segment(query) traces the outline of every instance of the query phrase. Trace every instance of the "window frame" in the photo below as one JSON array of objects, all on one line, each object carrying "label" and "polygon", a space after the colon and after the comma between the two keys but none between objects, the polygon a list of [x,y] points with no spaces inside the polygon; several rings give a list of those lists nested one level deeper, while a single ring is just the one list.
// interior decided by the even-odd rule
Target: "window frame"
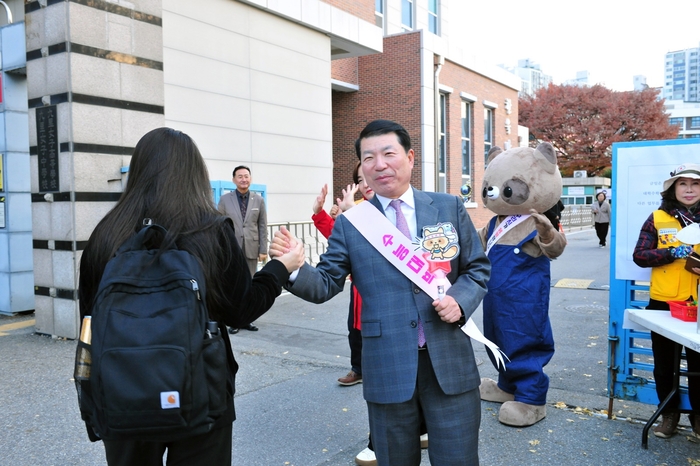
[{"label": "window frame", "polygon": [[[383,29],[384,31],[385,25],[385,19],[386,3],[385,5],[386,0],[375,0],[375,25]],[[377,7],[381,8],[378,11]]]},{"label": "window frame", "polygon": [[494,109],[486,106],[484,108],[484,159],[485,167],[487,164],[488,153],[494,145],[495,120],[494,115]]},{"label": "window frame", "polygon": [[[427,10],[428,14],[428,31],[436,35],[440,36],[440,26],[439,15],[440,5],[439,0],[428,0],[428,6]],[[431,3],[435,2],[434,3],[435,11],[431,11]],[[434,31],[433,28],[433,19],[434,21]]]},{"label": "window frame", "polygon": [[448,178],[447,174],[448,170],[447,143],[447,119],[448,97],[446,93],[440,91],[439,96],[439,121],[438,160],[437,159],[438,165],[436,168],[438,173],[438,185],[436,188],[436,192],[442,192],[446,194],[448,185]]},{"label": "window frame", "polygon": [[[401,0],[401,24],[402,28],[406,31],[413,31],[415,28],[415,20],[416,0]],[[404,10],[407,5],[410,6],[409,16],[411,25],[404,24],[404,20],[405,14],[405,10]]]},{"label": "window frame", "polygon": [[[461,100],[460,107],[461,116],[460,120],[461,132],[461,138],[462,178],[462,184],[471,184],[473,156],[472,146],[473,124],[472,111],[473,113],[473,102],[465,100]],[[466,132],[465,129],[465,119],[466,121]],[[465,152],[465,146],[466,148],[466,155]]]}]

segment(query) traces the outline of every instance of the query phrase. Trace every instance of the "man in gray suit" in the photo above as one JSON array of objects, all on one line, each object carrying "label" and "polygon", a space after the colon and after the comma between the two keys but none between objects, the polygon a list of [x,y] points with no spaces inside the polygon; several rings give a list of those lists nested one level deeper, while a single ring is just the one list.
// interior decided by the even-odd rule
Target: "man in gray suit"
[{"label": "man in gray suit", "polygon": [[[423,237],[423,227],[451,223],[459,250],[442,269],[449,269],[446,278],[451,284],[443,299],[433,299],[380,253],[343,214],[337,219],[325,253],[316,268],[306,264],[291,278],[287,287],[294,294],[314,303],[326,302],[342,290],[348,273],[363,298],[362,320],[363,354],[363,389],[369,412],[370,428],[379,465],[416,466],[421,462],[419,431],[422,411],[430,438],[429,456],[432,465],[450,466],[478,465],[478,435],[480,420],[479,376],[470,340],[457,326],[471,316],[487,291],[486,284],[490,276],[490,266],[474,227],[458,197],[445,194],[422,192],[410,186],[414,157],[409,135],[401,125],[387,120],[376,120],[365,127],[355,145],[367,184],[376,192],[370,203],[409,238]],[[275,234],[270,254],[281,255],[298,240],[284,230]]]},{"label": "man in gray suit", "polygon": [[[221,196],[218,206],[220,212],[232,219],[237,240],[246,258],[251,276],[256,273],[258,261],[264,262],[267,258],[268,239],[267,234],[267,220],[264,199],[258,194],[249,190],[252,180],[250,168],[241,165],[234,168],[232,176],[237,189]],[[254,331],[259,329],[250,323],[246,329]],[[230,329],[230,333],[236,333],[238,329]]]}]

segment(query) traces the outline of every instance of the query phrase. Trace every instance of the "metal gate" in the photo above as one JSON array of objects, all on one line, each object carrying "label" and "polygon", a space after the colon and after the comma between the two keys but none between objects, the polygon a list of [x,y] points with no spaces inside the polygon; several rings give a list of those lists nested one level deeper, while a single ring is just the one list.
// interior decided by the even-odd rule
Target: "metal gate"
[{"label": "metal gate", "polygon": [[[653,360],[649,333],[624,328],[624,309],[645,307],[648,302],[648,269],[638,268],[632,261],[632,254],[641,226],[652,211],[658,208],[663,181],[668,178],[671,171],[683,163],[696,162],[700,157],[700,139],[681,139],[663,141],[650,141],[613,144],[613,192],[617,194],[613,204],[613,215],[611,219],[610,297],[608,369],[608,388],[611,409],[613,398],[635,401],[655,405],[659,403],[653,379]],[[681,409],[689,409],[687,387],[682,376]],[[685,360],[680,364],[685,371]]]}]

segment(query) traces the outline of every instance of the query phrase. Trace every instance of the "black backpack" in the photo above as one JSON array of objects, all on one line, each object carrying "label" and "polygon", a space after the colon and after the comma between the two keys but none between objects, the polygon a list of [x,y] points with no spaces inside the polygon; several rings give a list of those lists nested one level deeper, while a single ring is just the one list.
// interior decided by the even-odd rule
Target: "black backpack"
[{"label": "black backpack", "polygon": [[81,413],[88,426],[98,438],[112,440],[172,441],[208,432],[227,409],[227,353],[224,340],[225,326],[210,321],[205,301],[206,289],[203,272],[197,258],[175,246],[161,252],[158,247],[167,230],[157,225],[149,225],[125,242],[106,266],[92,308],[91,370],[88,383],[78,384]]}]

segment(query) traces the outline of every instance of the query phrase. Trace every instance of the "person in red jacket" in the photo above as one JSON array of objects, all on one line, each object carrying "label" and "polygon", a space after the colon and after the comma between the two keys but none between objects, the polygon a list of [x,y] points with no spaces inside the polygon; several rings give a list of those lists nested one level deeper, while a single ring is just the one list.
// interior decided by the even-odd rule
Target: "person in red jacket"
[{"label": "person in red jacket", "polygon": [[[351,296],[348,320],[348,339],[351,352],[351,369],[348,374],[338,379],[338,383],[343,386],[351,386],[362,382],[361,359],[362,344],[360,315],[362,303],[361,298],[355,287],[351,284]],[[373,197],[374,193],[364,181],[359,162],[353,172],[353,184],[342,190],[343,199],[338,198],[334,208],[338,207],[340,212],[347,210],[357,203]],[[325,184],[314,202],[312,219],[316,227],[324,237],[329,238],[335,222],[332,209],[330,216],[323,208],[328,190]],[[355,202],[354,197],[358,190],[362,194],[362,200]]]}]

